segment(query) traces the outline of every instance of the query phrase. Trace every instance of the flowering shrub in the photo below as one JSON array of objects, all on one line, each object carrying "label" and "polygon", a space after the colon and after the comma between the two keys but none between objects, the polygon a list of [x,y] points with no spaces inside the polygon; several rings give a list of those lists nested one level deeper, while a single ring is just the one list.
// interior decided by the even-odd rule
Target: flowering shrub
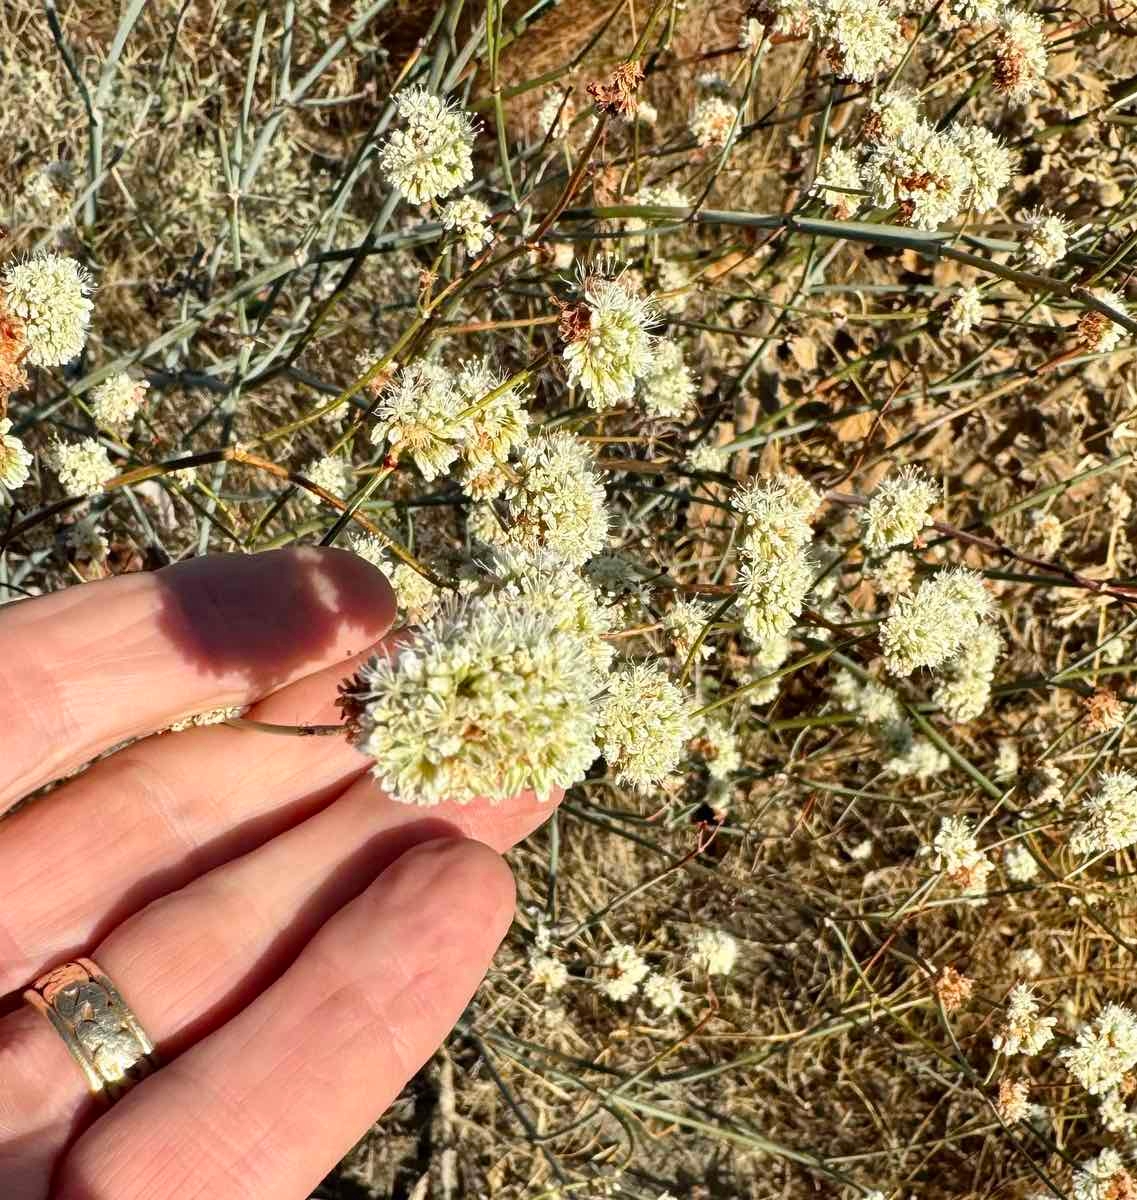
[{"label": "flowering shrub", "polygon": [[[459,1153],[464,1194],[483,1196],[800,1196],[1132,1196],[1137,1046],[1130,883],[1137,840],[1137,776],[1130,768],[1137,554],[1133,525],[1137,220],[1131,11],[1113,6],[1033,8],[1000,0],[773,0],[602,5],[283,5],[207,21],[192,8],[86,27],[78,5],[53,27],[30,0],[6,8],[4,238],[0,243],[0,602],[202,553],[335,543],[386,572],[397,596],[398,632],[341,687],[341,726],[392,804],[542,807],[550,821],[514,855],[523,903],[513,935],[446,1059],[469,1132]],[[350,1165],[378,1195],[427,1188],[362,1150]],[[459,1195],[449,1158],[431,1167],[430,1194]],[[178,722],[178,736],[242,715],[224,707]]]}]

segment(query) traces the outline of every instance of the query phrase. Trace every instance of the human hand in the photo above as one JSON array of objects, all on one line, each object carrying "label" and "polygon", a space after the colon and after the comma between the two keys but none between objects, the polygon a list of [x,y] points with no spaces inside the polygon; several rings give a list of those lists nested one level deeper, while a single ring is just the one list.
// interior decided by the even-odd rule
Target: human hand
[{"label": "human hand", "polygon": [[[393,623],[394,601],[385,579],[362,559],[342,551],[291,550],[257,555],[197,559],[162,571],[82,586],[0,609],[0,809],[127,739],[138,739],[0,823],[0,997],[0,1116],[0,1193],[7,1200],[186,1200],[190,1197],[302,1200],[359,1137],[442,1040],[473,993],[513,915],[513,880],[498,854],[542,821],[549,808],[528,796],[501,806],[414,808],[393,803],[364,773],[367,762],[340,737],[281,737],[218,725],[153,735],[176,719],[218,707],[251,704],[250,718],[281,724],[334,722],[337,684]],[[76,956],[91,956],[117,986],[165,1063],[107,1110],[97,1104],[59,1034],[19,995],[41,973]]]}]

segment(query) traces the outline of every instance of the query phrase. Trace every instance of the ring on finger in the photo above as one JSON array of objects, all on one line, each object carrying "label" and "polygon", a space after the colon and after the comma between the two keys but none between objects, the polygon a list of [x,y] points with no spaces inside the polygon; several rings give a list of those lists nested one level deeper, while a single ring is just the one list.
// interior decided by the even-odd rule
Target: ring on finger
[{"label": "ring on finger", "polygon": [[111,1104],[159,1065],[153,1043],[115,986],[94,961],[88,958],[79,958],[59,965],[38,978],[24,993],[25,1001],[45,1016],[59,1035],[86,1078],[90,1092],[104,1104]]}]

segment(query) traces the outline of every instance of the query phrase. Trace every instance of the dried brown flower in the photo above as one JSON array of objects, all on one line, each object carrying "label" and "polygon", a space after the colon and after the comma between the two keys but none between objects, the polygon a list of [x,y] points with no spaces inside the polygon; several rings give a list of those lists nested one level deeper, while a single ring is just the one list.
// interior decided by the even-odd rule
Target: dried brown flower
[{"label": "dried brown flower", "polygon": [[1106,315],[1096,310],[1087,310],[1080,316],[1075,329],[1075,335],[1080,345],[1087,351],[1092,352],[1098,349],[1110,328],[1112,323]]},{"label": "dried brown flower", "polygon": [[591,319],[589,307],[585,302],[567,305],[562,309],[558,325],[558,335],[566,345],[579,341],[586,337],[591,327]]},{"label": "dried brown flower", "polygon": [[944,965],[933,981],[933,989],[946,1013],[956,1012],[970,998],[974,985],[974,980],[958,972],[954,967]]},{"label": "dried brown flower", "polygon": [[999,1083],[998,1094],[995,1104],[996,1111],[1001,1120],[1008,1124],[1013,1124],[1025,1118],[1029,1110],[1029,1080],[1022,1078],[1005,1077]]},{"label": "dried brown flower", "polygon": [[1116,729],[1124,722],[1124,706],[1116,694],[1105,688],[1098,688],[1092,695],[1084,700],[1083,704],[1086,712],[1085,727],[1088,732],[1095,733]]},{"label": "dried brown flower", "polygon": [[632,60],[618,65],[605,82],[588,84],[586,89],[600,112],[614,112],[625,116],[634,114],[638,106],[637,92],[644,76],[643,68],[638,60]]}]

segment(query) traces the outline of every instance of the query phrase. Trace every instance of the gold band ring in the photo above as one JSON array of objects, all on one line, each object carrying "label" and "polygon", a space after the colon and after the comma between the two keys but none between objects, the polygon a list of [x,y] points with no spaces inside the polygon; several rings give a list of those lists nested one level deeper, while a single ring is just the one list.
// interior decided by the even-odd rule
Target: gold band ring
[{"label": "gold band ring", "polygon": [[108,1104],[122,1095],[159,1065],[153,1044],[116,988],[98,966],[89,958],[80,958],[60,965],[38,978],[24,994],[24,999],[48,1019],[83,1072],[91,1092],[102,1102]]}]

